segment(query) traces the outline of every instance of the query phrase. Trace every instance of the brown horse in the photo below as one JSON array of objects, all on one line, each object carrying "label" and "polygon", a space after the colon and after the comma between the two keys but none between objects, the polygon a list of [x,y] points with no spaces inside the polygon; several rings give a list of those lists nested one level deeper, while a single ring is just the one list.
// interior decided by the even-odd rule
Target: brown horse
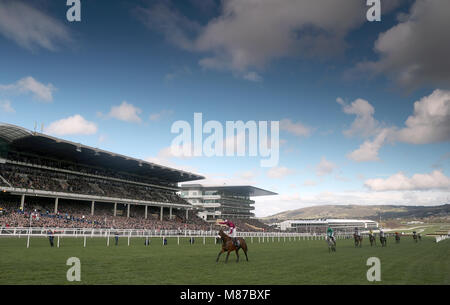
[{"label": "brown horse", "polygon": [[374,235],[373,234],[369,234],[369,238],[371,246],[372,247],[374,243],[376,247],[376,239]]},{"label": "brown horse", "polygon": [[362,237],[361,235],[359,236],[355,234],[354,235],[355,247],[362,247]]},{"label": "brown horse", "polygon": [[219,235],[222,241],[222,248],[217,257],[216,262],[220,261],[219,260],[220,255],[226,251],[227,251],[226,262],[225,260],[226,264],[229,256],[232,251],[236,251],[236,254],[237,258],[236,262],[239,262],[239,257],[238,250],[242,248],[246,257],[247,262],[248,260],[247,252],[248,250],[245,240],[242,238],[238,237],[239,245],[238,247],[235,246],[231,237],[230,237],[221,230],[220,229],[219,234]]}]

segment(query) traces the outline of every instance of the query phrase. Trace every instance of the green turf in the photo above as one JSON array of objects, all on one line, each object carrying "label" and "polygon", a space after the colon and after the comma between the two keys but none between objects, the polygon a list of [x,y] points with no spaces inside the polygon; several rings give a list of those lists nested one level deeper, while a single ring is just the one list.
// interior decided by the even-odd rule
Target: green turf
[{"label": "green turf", "polygon": [[381,284],[450,284],[450,239],[436,244],[432,238],[424,238],[417,244],[413,243],[412,238],[402,238],[400,245],[389,239],[387,248],[369,246],[365,238],[363,248],[354,248],[352,240],[338,240],[337,252],[329,254],[325,241],[281,241],[258,243],[256,237],[252,244],[248,238],[250,262],[246,262],[242,252],[240,262],[235,264],[235,253],[231,254],[228,264],[224,264],[225,254],[216,265],[215,260],[219,248],[212,239],[207,240],[207,244],[203,246],[202,239],[197,239],[194,245],[189,245],[187,239],[181,238],[178,246],[176,238],[169,238],[168,246],[162,246],[160,238],[152,238],[150,247],[144,247],[144,239],[132,239],[131,246],[127,246],[127,238],[121,238],[118,246],[114,246],[112,237],[110,247],[106,247],[106,239],[87,238],[87,247],[83,249],[83,238],[65,238],[60,240],[60,248],[50,248],[48,240],[44,238],[32,238],[30,248],[26,249],[26,238],[0,238],[0,284],[74,284],[66,280],[66,273],[70,266],[66,266],[66,260],[70,257],[78,257],[81,261],[81,284],[326,284],[370,284],[365,277],[369,267],[365,265],[368,258],[374,256],[381,259]]}]

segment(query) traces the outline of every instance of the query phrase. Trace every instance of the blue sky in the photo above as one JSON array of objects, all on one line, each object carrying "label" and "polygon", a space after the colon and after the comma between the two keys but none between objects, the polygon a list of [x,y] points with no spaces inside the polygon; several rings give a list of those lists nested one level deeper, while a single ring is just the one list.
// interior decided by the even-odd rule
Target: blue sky
[{"label": "blue sky", "polygon": [[[268,1],[245,2],[236,0],[138,1],[81,1],[81,22],[68,22],[65,1],[19,1],[1,0],[0,5],[0,121],[32,129],[43,124],[45,133],[119,153],[203,174],[208,178],[204,183],[250,184],[275,191],[280,195],[257,199],[255,215],[264,216],[285,210],[320,204],[392,204],[429,205],[449,203],[450,117],[450,44],[445,30],[450,24],[444,12],[450,9],[448,1],[402,0],[381,2],[382,22],[367,22],[364,0],[277,1],[276,8]],[[230,121],[280,121],[280,156],[278,165],[268,169],[260,166],[260,157],[176,157],[169,153],[174,135],[170,127],[177,119],[193,123],[194,112],[202,112],[203,120]]]}]

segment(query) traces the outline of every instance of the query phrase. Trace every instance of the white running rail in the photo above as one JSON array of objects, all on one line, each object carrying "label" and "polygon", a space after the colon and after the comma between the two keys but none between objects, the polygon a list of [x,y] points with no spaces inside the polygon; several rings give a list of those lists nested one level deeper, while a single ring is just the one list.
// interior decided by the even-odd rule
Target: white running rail
[{"label": "white running rail", "polygon": [[[104,238],[110,236],[114,236],[117,232],[119,236],[132,237],[130,238],[143,237],[218,237],[218,231],[186,230],[156,230],[134,229],[109,229],[87,228],[62,228],[24,227],[4,227],[0,229],[0,237],[16,237],[27,236],[29,235],[33,237],[48,237],[48,231],[51,230],[54,236],[69,237],[93,237]],[[324,234],[296,233],[272,232],[238,232],[237,236],[243,237],[262,238],[272,239],[277,238],[317,240],[324,240],[326,235]],[[336,235],[338,239],[350,238],[350,235]]]},{"label": "white running rail", "polygon": [[449,235],[442,235],[434,237],[436,238],[436,243],[437,243],[444,240],[449,238]]}]

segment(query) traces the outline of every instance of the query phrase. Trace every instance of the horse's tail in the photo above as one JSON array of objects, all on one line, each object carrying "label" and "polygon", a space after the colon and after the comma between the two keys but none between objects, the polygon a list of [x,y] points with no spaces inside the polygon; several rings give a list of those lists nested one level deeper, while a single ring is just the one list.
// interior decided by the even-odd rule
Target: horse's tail
[{"label": "horse's tail", "polygon": [[247,245],[244,239],[243,238],[239,238],[240,245],[240,249],[241,247],[245,253],[246,252],[248,251]]}]

